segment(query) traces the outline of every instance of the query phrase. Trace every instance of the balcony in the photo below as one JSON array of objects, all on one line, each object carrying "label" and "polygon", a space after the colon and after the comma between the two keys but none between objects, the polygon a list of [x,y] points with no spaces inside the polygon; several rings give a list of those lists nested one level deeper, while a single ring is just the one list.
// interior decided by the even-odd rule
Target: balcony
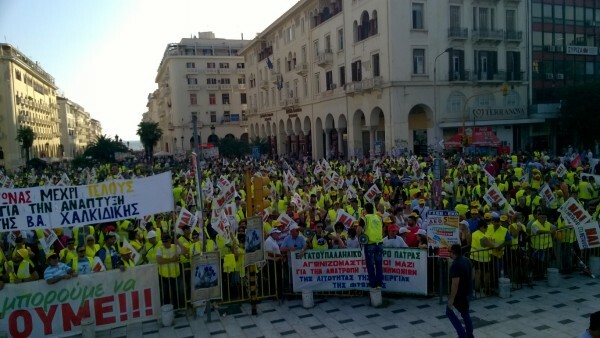
[{"label": "balcony", "polygon": [[299,104],[299,98],[295,97],[293,98],[288,98],[287,101],[287,106],[289,107],[298,106]]},{"label": "balcony", "polygon": [[305,62],[300,62],[302,63],[297,63],[294,68],[295,72],[299,75],[306,75],[308,71],[308,64]]},{"label": "balcony", "polygon": [[376,89],[381,89],[381,88],[383,81],[381,76],[377,76],[373,78],[371,78],[363,79],[361,83],[362,90],[366,91],[370,91]]},{"label": "balcony", "polygon": [[231,69],[229,68],[220,68],[219,71],[220,74],[231,74]]},{"label": "balcony", "polygon": [[186,74],[195,74],[199,73],[199,69],[197,68],[186,68]]},{"label": "balcony", "polygon": [[245,74],[245,68],[237,68],[237,73],[240,74]]},{"label": "balcony", "polygon": [[245,91],[246,89],[246,84],[238,84],[237,86],[237,90],[241,91]]},{"label": "balcony", "polygon": [[355,81],[346,84],[344,89],[347,95],[348,95],[352,96],[356,94],[360,94],[362,91],[362,82],[360,81]]},{"label": "balcony", "polygon": [[206,87],[206,89],[210,91],[214,91],[219,90],[219,84],[207,84]]},{"label": "balcony", "polygon": [[505,41],[508,42],[520,42],[523,40],[522,31],[506,31],[505,34]]},{"label": "balcony", "polygon": [[278,106],[281,108],[285,108],[290,106],[289,101],[288,103],[289,99],[282,99],[278,101]]},{"label": "balcony", "polygon": [[316,57],[316,62],[318,66],[323,67],[329,66],[332,65],[333,61],[333,55],[332,51],[330,49],[323,51],[319,52],[317,56]]},{"label": "balcony", "polygon": [[468,37],[468,28],[455,27],[453,28],[449,28],[448,31],[448,39],[451,40],[466,40]]},{"label": "balcony", "polygon": [[278,82],[281,75],[279,72],[275,71],[271,71],[270,77],[270,81],[273,83],[277,83]]},{"label": "balcony", "polygon": [[226,90],[228,91],[232,89],[232,85],[230,84],[221,84],[220,87],[221,90]]},{"label": "balcony", "polygon": [[205,74],[218,74],[219,72],[220,71],[216,68],[206,68],[205,70]]},{"label": "balcony", "polygon": [[493,42],[498,43],[504,40],[504,31],[500,30],[473,30],[472,33],[472,40],[475,42]]},{"label": "balcony", "polygon": [[449,76],[449,81],[454,82],[464,82],[471,81],[472,76],[472,72],[469,70],[465,70],[461,72],[459,71],[450,73]]},{"label": "balcony", "polygon": [[260,87],[260,88],[265,90],[268,89],[269,85],[269,82],[266,80],[261,80],[259,81]]},{"label": "balcony", "polygon": [[197,91],[201,89],[201,86],[197,84],[188,84],[188,90],[193,91]]}]

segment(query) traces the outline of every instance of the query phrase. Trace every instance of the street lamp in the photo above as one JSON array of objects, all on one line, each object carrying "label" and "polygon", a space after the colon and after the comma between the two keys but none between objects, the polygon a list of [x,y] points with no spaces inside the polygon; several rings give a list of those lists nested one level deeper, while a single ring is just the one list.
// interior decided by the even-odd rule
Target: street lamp
[{"label": "street lamp", "polygon": [[184,147],[184,136],[182,135],[180,139],[181,139],[181,149],[183,153],[185,152]]},{"label": "street lamp", "polygon": [[434,82],[434,132],[435,142],[437,143],[439,138],[439,134],[438,127],[439,124],[437,114],[437,61],[439,57],[448,52],[452,52],[452,48],[449,47],[435,57],[434,62],[434,68],[433,72]]}]

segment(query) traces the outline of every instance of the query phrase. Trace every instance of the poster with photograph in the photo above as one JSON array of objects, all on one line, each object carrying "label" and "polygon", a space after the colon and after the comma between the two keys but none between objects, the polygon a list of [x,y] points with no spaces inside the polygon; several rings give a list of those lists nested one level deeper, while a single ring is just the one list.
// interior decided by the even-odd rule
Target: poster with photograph
[{"label": "poster with photograph", "polygon": [[191,301],[192,303],[214,299],[221,299],[222,295],[220,282],[221,271],[220,256],[218,252],[205,252],[200,255],[196,255],[192,257],[191,268]]},{"label": "poster with photograph", "polygon": [[264,258],[263,222],[261,216],[256,216],[248,218],[247,223],[246,233],[245,240],[245,267],[262,261],[266,258]]}]

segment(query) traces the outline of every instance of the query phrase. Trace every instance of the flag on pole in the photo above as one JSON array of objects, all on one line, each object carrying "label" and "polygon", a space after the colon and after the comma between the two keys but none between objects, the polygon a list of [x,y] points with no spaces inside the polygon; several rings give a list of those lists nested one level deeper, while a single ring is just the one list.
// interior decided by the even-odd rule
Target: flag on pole
[{"label": "flag on pole", "polygon": [[572,168],[576,168],[582,165],[581,155],[580,154],[576,154],[578,155],[576,156],[571,160],[570,164]]},{"label": "flag on pole", "polygon": [[273,68],[273,64],[269,57],[267,57],[266,62],[266,66],[267,64],[268,69],[272,70]]}]

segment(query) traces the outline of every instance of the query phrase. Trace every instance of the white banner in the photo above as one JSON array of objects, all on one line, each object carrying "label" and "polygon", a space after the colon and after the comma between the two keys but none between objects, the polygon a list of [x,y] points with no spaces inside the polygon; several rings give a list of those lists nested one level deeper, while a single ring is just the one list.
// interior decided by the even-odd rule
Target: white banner
[{"label": "white banner", "polygon": [[[298,253],[292,253],[291,257],[293,292],[299,292],[304,290],[321,291],[362,290],[369,290],[368,276],[362,249],[333,249],[324,251],[318,250],[307,250],[301,258]],[[427,295],[427,258],[426,251],[421,249],[383,249],[383,290],[387,292],[394,292],[423,295]]]},{"label": "white banner", "polygon": [[567,224],[575,226],[578,225],[590,223],[592,220],[591,216],[574,198],[570,197],[558,210],[560,212]]},{"label": "white banner", "polygon": [[497,186],[492,185],[483,197],[483,198],[490,207],[493,203],[497,203],[500,206],[504,205],[505,202],[506,204],[506,200],[503,195],[500,191]]},{"label": "white banner", "polygon": [[160,298],[157,265],[144,265],[138,267],[126,268],[124,272],[117,270],[82,275],[50,285],[43,280],[18,284],[6,284],[2,292],[2,301],[0,305],[0,328],[7,329],[10,337],[42,337],[81,333],[80,325],[83,318],[91,318],[97,331],[106,330],[111,328],[149,320],[155,320],[159,314]]},{"label": "white banner", "polygon": [[161,174],[139,179],[120,180],[80,186],[46,186],[12,189],[0,189],[0,232],[20,230],[79,226],[135,218],[141,218],[146,215],[172,211],[174,203],[172,189],[171,172]]},{"label": "white banner", "polygon": [[540,189],[539,194],[546,202],[548,206],[555,201],[556,198],[548,184],[544,184]]},{"label": "white banner", "polygon": [[582,224],[574,226],[575,233],[580,249],[589,249],[593,248],[600,247],[600,241],[599,237],[600,233],[598,222],[594,222],[592,223]]}]

